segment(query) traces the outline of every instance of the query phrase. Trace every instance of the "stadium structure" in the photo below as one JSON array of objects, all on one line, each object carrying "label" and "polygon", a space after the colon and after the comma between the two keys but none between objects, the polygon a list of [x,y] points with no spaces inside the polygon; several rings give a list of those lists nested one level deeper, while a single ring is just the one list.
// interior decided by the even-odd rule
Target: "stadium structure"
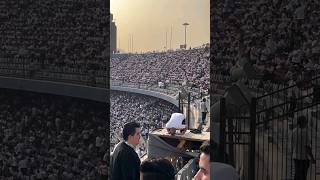
[{"label": "stadium structure", "polygon": [[[211,110],[214,142],[218,142],[214,161],[226,163],[234,167],[242,180],[253,180],[270,179],[274,180],[293,179],[320,179],[319,118],[319,44],[314,41],[318,36],[318,26],[319,16],[314,16],[318,13],[319,2],[304,2],[282,1],[265,2],[237,1],[222,1],[218,3],[211,3],[211,26],[212,38],[211,55],[212,59],[210,80],[211,92]],[[300,168],[299,159],[308,162],[306,168]],[[309,155],[302,157],[304,151],[308,151]],[[311,151],[315,161],[312,160]]]},{"label": "stadium structure", "polygon": [[0,9],[1,22],[0,63],[0,145],[0,179],[79,179],[83,178],[90,179],[107,179],[107,165],[109,152],[105,152],[109,139],[105,137],[109,129],[106,122],[108,114],[107,109],[108,89],[106,69],[108,62],[105,52],[107,48],[109,40],[105,37],[103,32],[107,32],[109,17],[104,17],[107,13],[106,4],[101,1],[39,1],[1,2]]},{"label": "stadium structure", "polygon": [[[145,104],[156,108],[160,118],[168,117],[172,112],[181,111],[186,115],[188,126],[192,128],[196,127],[199,116],[197,101],[202,98],[208,96],[209,78],[208,70],[209,46],[204,46],[188,50],[150,54],[115,54],[111,61],[111,71],[116,70],[121,66],[117,63],[131,63],[138,65],[139,61],[135,61],[135,55],[139,58],[150,59],[155,63],[159,63],[156,68],[141,74],[126,72],[130,78],[125,77],[112,71],[111,89],[108,82],[109,77],[106,71],[109,67],[108,48],[111,42],[106,39],[105,33],[111,18],[101,16],[106,13],[102,1],[69,1],[59,2],[55,1],[33,2],[27,5],[23,2],[3,4],[1,13],[3,20],[1,27],[2,35],[0,59],[0,84],[1,92],[0,97],[3,103],[0,107],[2,131],[0,133],[2,150],[0,155],[3,171],[0,175],[1,179],[14,179],[35,176],[45,179],[79,179],[85,177],[89,179],[106,178],[108,171],[109,150],[107,146],[111,141],[104,135],[109,133],[109,124],[105,123],[109,115],[106,111],[109,97],[108,90],[115,94],[111,99],[121,96],[145,99],[153,104]],[[175,163],[179,177],[193,176],[196,171],[194,156],[185,157],[178,156],[171,159],[180,159],[179,163]],[[157,61],[151,56],[175,59],[176,65],[172,66],[168,60]],[[145,135],[156,133],[151,126],[152,122],[144,122],[149,129],[145,130]],[[147,150],[141,148],[141,157],[146,157]],[[194,146],[188,148],[197,149],[200,143],[198,139]],[[189,172],[182,167],[192,167],[193,171]],[[162,65],[174,68],[161,69]],[[141,79],[139,83],[133,82],[134,79]],[[156,76],[160,71],[163,78]],[[185,153],[184,148],[181,143],[181,151]],[[176,74],[177,70],[181,71],[182,75]],[[149,141],[145,137],[144,145]],[[144,118],[137,116],[137,121]],[[208,130],[208,123],[203,132]],[[159,79],[151,81],[155,76]],[[202,62],[206,63],[205,70]],[[193,81],[199,78],[202,81]],[[187,62],[187,66],[182,65]]]},{"label": "stadium structure", "polygon": [[[176,169],[176,179],[184,179],[193,177],[197,171],[197,160],[199,153],[199,148],[202,142],[210,139],[210,121],[207,115],[207,125],[201,128],[201,134],[194,134],[190,130],[199,128],[199,123],[201,118],[200,105],[200,101],[204,98],[208,99],[209,77],[209,47],[207,43],[203,45],[189,50],[180,50],[156,53],[128,54],[113,54],[110,64],[111,76],[111,114],[111,126],[116,127],[121,126],[118,122],[126,118],[128,110],[131,114],[127,121],[132,121],[132,119],[142,124],[142,137],[144,146],[139,148],[139,154],[142,161],[147,158],[166,158],[170,160]],[[164,128],[164,126],[173,112],[180,112],[184,114],[186,118],[186,124],[189,130],[183,135],[169,136]],[[111,145],[110,147],[112,151],[113,145],[119,142],[120,138],[110,137]],[[138,116],[133,115],[139,107],[142,107]],[[124,97],[130,100],[125,100],[125,104],[118,101]],[[124,115],[117,113],[122,108]],[[114,113],[112,109],[116,109]],[[156,107],[154,109],[149,107]],[[117,107],[118,104],[121,108]],[[207,105],[209,107],[209,101]]]}]

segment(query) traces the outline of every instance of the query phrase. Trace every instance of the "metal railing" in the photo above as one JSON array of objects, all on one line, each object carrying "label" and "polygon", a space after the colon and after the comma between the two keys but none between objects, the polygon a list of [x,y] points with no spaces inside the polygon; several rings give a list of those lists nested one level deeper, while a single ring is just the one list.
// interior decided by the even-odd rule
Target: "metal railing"
[{"label": "metal railing", "polygon": [[135,83],[131,83],[120,81],[111,80],[111,86],[120,86],[124,87],[135,88],[147,90],[154,91],[162,93],[173,96],[178,94],[180,87],[177,85],[167,85],[166,88],[161,88],[154,84]]},{"label": "metal railing", "polygon": [[178,180],[192,180],[196,173],[197,166],[197,162],[196,159],[191,159],[175,176],[175,179]]},{"label": "metal railing", "polygon": [[[140,89],[153,91],[162,93],[166,94],[170,96],[177,96],[181,90],[182,88],[182,86],[177,84],[166,84],[166,86],[165,88],[161,88],[156,84],[135,83],[129,83],[124,81],[112,80],[110,82],[111,86],[119,86],[132,88],[136,88]],[[194,89],[187,87],[187,91],[190,92],[191,98],[190,96],[191,102],[193,102],[202,98],[203,97],[208,95],[208,93],[204,93],[202,92],[198,89]]]},{"label": "metal railing", "polygon": [[[223,162],[233,165],[238,171],[244,180],[285,180],[302,179],[315,180],[320,179],[320,137],[318,132],[320,128],[319,118],[320,114],[320,77],[316,77],[302,81],[295,85],[274,91],[270,93],[253,98],[250,104],[250,108],[238,109],[238,111],[232,111],[223,97],[220,101],[220,118],[221,122],[220,131],[220,150]],[[306,153],[311,149],[316,162],[311,164],[311,157]],[[305,164],[302,167],[300,159]]]}]

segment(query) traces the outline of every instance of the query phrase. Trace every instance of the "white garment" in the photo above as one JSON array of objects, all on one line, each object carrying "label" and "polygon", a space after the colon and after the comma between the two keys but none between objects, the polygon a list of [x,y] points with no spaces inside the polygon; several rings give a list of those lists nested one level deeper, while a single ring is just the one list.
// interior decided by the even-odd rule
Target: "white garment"
[{"label": "white garment", "polygon": [[173,113],[171,116],[170,120],[167,122],[166,127],[166,128],[170,128],[183,129],[185,128],[185,125],[182,125],[182,122],[185,118],[184,114],[180,113]]},{"label": "white garment", "polygon": [[126,140],[125,143],[136,151],[136,147],[131,144],[129,144]]},{"label": "white garment", "polygon": [[209,179],[218,180],[238,180],[240,179],[238,174],[234,168],[230,165],[216,162],[212,162],[214,163],[211,163],[211,178]]},{"label": "white garment", "polygon": [[307,128],[302,128],[304,129],[298,128],[297,128],[293,131],[292,136],[293,154],[293,159],[305,160],[309,160],[308,155],[306,150],[306,146],[307,146],[311,147],[311,143],[309,134]]},{"label": "white garment", "polygon": [[207,112],[208,111],[207,108],[206,103],[202,101],[200,104],[200,108],[201,112]]}]

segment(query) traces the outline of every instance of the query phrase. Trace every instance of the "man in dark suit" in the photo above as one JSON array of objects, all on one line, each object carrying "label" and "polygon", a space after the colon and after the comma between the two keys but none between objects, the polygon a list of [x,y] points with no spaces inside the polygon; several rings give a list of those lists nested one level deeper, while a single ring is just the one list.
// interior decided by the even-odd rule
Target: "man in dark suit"
[{"label": "man in dark suit", "polygon": [[139,123],[131,122],[126,124],[125,123],[123,130],[123,138],[124,140],[117,144],[112,154],[111,153],[110,164],[110,172],[111,180],[138,180],[140,177],[139,172],[140,174],[140,160],[135,150],[136,146],[139,144],[140,138],[140,134],[141,132]]}]

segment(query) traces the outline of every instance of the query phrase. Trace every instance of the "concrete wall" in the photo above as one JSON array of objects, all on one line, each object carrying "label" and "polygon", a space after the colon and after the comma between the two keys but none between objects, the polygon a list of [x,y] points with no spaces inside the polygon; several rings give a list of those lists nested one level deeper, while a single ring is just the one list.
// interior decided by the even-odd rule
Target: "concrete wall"
[{"label": "concrete wall", "polygon": [[[47,81],[43,80],[35,80],[19,78],[8,77],[0,76],[0,88],[5,88],[19,90],[23,90],[35,92],[53,94],[58,95],[69,96],[79,98],[87,99],[102,102],[106,102],[107,98],[108,91],[104,88],[90,87],[86,86],[67,83]],[[178,101],[172,97],[162,93],[153,91],[135,88],[127,87],[115,86],[111,86],[111,90],[122,91],[136,93],[150,96],[162,99],[177,106],[178,106]]]},{"label": "concrete wall", "polygon": [[166,101],[172,104],[173,104],[178,107],[178,100],[175,99],[175,98],[165,94],[158,92],[147,90],[135,88],[129,87],[115,86],[111,86],[111,90],[120,91],[136,93],[150,96],[165,100]]},{"label": "concrete wall", "polygon": [[[111,90],[119,91],[136,93],[150,96],[158,98],[166,101],[178,107],[179,106],[179,102],[173,97],[159,92],[142,89],[135,88],[131,87],[115,86],[111,86]],[[190,126],[189,128],[193,129],[198,127],[198,119],[200,118],[199,111],[196,106],[193,105],[195,104],[191,104],[190,116],[190,120],[189,124]],[[187,113],[187,110],[185,107],[183,112],[186,116]],[[210,113],[207,116],[207,122],[209,122]]]},{"label": "concrete wall", "polygon": [[106,102],[107,98],[107,90],[102,88],[89,87],[87,86],[71,84],[67,83],[55,82],[40,80],[21,79],[21,78],[6,77],[0,76],[0,88],[3,88],[19,90],[23,90],[41,93],[45,93],[59,95],[67,96],[86,99],[101,102]]}]

